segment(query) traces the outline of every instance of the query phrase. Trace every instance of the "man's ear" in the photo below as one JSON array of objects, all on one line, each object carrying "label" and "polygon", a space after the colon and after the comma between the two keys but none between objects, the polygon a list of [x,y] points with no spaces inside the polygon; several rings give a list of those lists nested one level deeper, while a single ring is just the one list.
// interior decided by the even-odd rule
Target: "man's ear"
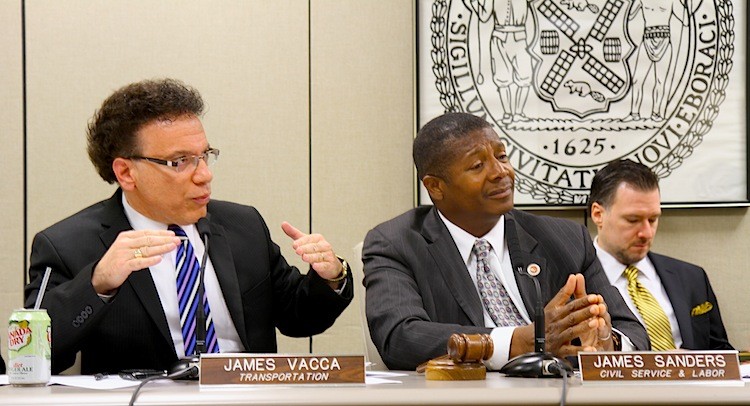
[{"label": "man's ear", "polygon": [[591,212],[590,216],[592,220],[599,230],[601,228],[603,221],[603,217],[605,214],[605,209],[599,202],[593,202],[591,208]]},{"label": "man's ear", "polygon": [[130,191],[135,189],[137,175],[137,171],[131,160],[119,157],[113,161],[112,166],[113,171],[121,188],[126,191]]},{"label": "man's ear", "polygon": [[443,191],[444,181],[438,177],[431,175],[427,175],[423,177],[422,181],[429,194],[432,201],[435,202],[443,200]]}]

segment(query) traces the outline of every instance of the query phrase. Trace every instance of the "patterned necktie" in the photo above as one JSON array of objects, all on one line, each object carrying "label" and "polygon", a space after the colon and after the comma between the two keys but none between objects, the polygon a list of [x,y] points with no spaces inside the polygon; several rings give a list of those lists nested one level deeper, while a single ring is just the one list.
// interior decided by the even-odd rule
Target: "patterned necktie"
[{"label": "patterned necktie", "polygon": [[665,313],[654,297],[637,279],[639,270],[632,265],[627,267],[623,273],[628,281],[628,290],[633,302],[641,315],[646,325],[646,329],[651,342],[652,350],[661,351],[675,349],[675,344],[672,336],[670,323]]},{"label": "patterned necktie", "polygon": [[[199,273],[200,265],[195,255],[193,247],[187,237],[178,248],[176,258],[176,284],[182,334],[184,339],[185,355],[189,356],[194,354],[196,349],[196,329],[197,321]],[[218,340],[216,336],[207,298],[204,293],[203,300],[206,322],[206,352],[213,353],[219,352]],[[167,227],[178,236],[186,237],[185,231],[177,225],[171,225]]]},{"label": "patterned necktie", "polygon": [[483,304],[494,322],[499,327],[517,326],[526,324],[518,310],[511,300],[505,288],[498,280],[490,268],[489,262],[487,257],[491,248],[489,243],[483,239],[479,239],[474,243],[473,252],[477,260],[477,284]]}]

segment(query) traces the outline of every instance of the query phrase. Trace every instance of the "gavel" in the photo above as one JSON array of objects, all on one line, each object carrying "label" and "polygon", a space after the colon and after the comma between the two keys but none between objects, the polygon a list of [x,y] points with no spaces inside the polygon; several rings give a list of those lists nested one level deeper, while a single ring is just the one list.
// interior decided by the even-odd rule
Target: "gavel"
[{"label": "gavel", "polygon": [[484,360],[488,360],[493,354],[494,350],[494,344],[489,334],[473,334],[455,333],[450,336],[447,345],[448,357],[455,363],[480,362]]},{"label": "gavel", "polygon": [[492,355],[494,350],[494,345],[489,334],[475,334],[455,333],[450,336],[447,345],[448,354],[436,358],[421,364],[416,369],[418,373],[427,373],[427,379],[446,380],[484,379],[486,370],[481,361],[489,359]]}]

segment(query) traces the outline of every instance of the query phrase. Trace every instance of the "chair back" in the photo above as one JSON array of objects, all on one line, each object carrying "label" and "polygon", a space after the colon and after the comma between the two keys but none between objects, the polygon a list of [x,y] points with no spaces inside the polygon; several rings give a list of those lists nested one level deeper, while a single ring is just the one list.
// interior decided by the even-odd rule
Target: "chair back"
[{"label": "chair back", "polygon": [[381,358],[379,353],[372,340],[367,322],[366,313],[366,290],[363,284],[364,272],[363,274],[362,252],[363,242],[359,242],[353,249],[354,254],[350,263],[353,275],[354,289],[354,300],[358,302],[360,313],[366,351],[365,358],[368,366],[367,370],[388,370]]}]

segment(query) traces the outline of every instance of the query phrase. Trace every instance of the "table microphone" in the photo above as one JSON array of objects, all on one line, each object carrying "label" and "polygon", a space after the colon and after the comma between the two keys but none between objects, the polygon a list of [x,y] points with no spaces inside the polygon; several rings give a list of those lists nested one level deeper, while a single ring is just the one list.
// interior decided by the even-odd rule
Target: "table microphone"
[{"label": "table microphone", "polygon": [[211,234],[210,227],[207,219],[203,217],[196,222],[196,227],[204,243],[204,250],[201,263],[199,270],[198,299],[200,300],[196,317],[196,352],[199,354],[206,352],[206,319],[204,301],[205,290],[204,281],[205,269],[207,261],[209,248],[209,238]]},{"label": "table microphone", "polygon": [[204,250],[198,276],[198,288],[197,293],[198,307],[196,313],[196,345],[194,354],[181,358],[170,367],[168,371],[171,378],[176,379],[198,380],[200,371],[200,355],[206,351],[206,319],[203,299],[205,294],[204,279],[205,269],[208,257],[210,230],[210,226],[207,219],[204,217],[197,220],[196,227],[203,240],[204,246]]},{"label": "table microphone", "polygon": [[540,284],[536,277],[541,271],[540,266],[534,263],[528,265],[525,273],[522,266],[517,267],[518,273],[527,276],[533,280],[536,292],[536,299],[534,311],[535,348],[535,352],[523,354],[508,361],[499,371],[509,376],[520,377],[549,377],[562,376],[563,369],[572,373],[572,368],[567,361],[546,352],[545,323],[545,319]]}]

